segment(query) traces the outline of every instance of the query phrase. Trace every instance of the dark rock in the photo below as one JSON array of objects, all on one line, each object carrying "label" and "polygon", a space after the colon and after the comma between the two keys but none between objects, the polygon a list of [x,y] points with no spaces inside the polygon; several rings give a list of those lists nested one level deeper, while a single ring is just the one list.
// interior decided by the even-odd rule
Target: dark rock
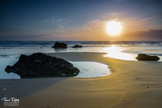
[{"label": "dark rock", "polygon": [[141,78],[137,78],[135,79],[139,79]]},{"label": "dark rock", "polygon": [[54,46],[51,48],[67,48],[67,45],[64,43],[62,43],[56,42]]},{"label": "dark rock", "polygon": [[5,70],[8,73],[13,72],[19,75],[20,75],[21,78],[40,77],[44,77],[57,76],[63,77],[61,76],[76,76],[79,72],[80,71],[76,68],[72,66],[74,65],[70,63],[63,59],[54,57],[40,53],[35,53],[33,54],[28,56],[26,55],[22,55],[20,56],[18,61],[12,66],[7,66]]},{"label": "dark rock", "polygon": [[73,48],[82,48],[82,45],[74,45]]},{"label": "dark rock", "polygon": [[158,61],[160,58],[157,56],[151,56],[144,54],[138,54],[138,58],[137,56],[136,59],[146,61]]},{"label": "dark rock", "polygon": [[14,70],[14,68],[11,68],[13,67],[8,65],[5,70],[7,73],[10,73],[10,71],[13,72]]}]

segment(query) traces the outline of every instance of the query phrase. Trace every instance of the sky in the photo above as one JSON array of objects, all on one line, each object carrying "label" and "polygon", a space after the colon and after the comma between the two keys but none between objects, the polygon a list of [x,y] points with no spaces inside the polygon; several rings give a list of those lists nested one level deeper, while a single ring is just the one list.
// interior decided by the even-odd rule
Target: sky
[{"label": "sky", "polygon": [[[0,41],[46,41],[162,41],[162,0],[0,0]],[[116,21],[120,23],[123,27],[122,31],[119,35],[115,36],[108,34],[106,30],[106,25],[111,21]]]}]

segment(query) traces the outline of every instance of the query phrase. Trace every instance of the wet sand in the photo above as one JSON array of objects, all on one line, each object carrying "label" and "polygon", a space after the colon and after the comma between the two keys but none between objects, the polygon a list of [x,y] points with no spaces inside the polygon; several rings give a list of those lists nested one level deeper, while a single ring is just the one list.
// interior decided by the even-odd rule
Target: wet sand
[{"label": "wet sand", "polygon": [[[10,80],[0,80],[0,97],[4,96],[4,94],[8,94],[8,97],[12,96],[20,99],[19,108],[161,108],[162,106],[162,62],[155,62],[133,61],[129,61],[119,60],[107,57],[103,57],[104,54],[92,53],[56,53],[54,54],[48,54],[57,57],[63,58],[70,61],[94,61],[106,64],[108,65],[112,72],[110,75],[104,77],[96,78],[38,78],[32,79]],[[0,108],[3,108],[3,102],[0,102]],[[5,86],[8,90],[2,90]]]}]

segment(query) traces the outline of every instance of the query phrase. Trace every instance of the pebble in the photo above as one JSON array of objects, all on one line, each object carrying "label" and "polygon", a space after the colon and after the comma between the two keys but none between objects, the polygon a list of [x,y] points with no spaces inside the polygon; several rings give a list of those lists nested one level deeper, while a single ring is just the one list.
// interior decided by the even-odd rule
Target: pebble
[{"label": "pebble", "polygon": [[66,74],[62,74],[62,76],[66,76]]},{"label": "pebble", "polygon": [[4,91],[8,89],[7,88],[3,88]]}]

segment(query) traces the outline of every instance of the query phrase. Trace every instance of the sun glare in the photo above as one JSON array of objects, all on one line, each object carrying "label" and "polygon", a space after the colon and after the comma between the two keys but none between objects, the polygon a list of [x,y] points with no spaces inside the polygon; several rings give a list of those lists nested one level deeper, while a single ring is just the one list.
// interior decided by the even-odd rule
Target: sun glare
[{"label": "sun glare", "polygon": [[122,30],[122,26],[119,22],[115,21],[110,21],[107,25],[106,30],[107,28],[107,32],[111,35],[118,35]]}]

